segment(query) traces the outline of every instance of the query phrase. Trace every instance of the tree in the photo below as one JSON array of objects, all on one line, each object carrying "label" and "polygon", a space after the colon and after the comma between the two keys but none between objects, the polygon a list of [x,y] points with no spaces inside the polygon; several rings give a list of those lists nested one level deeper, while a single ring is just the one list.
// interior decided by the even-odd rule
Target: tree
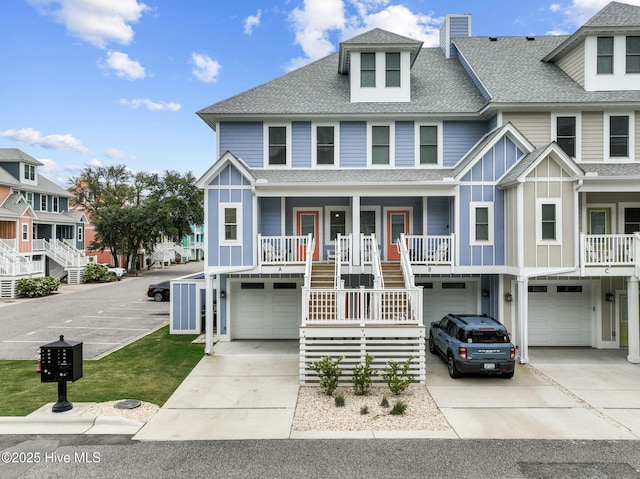
[{"label": "tree", "polygon": [[191,232],[191,224],[202,224],[204,219],[203,194],[194,184],[195,178],[190,172],[184,175],[173,171],[167,171],[163,176],[141,172],[135,174],[123,165],[106,167],[86,167],[80,176],[72,179],[72,191],[75,195],[75,205],[87,213],[95,228],[96,239],[89,245],[91,249],[103,251],[109,248],[116,262],[119,255],[126,255],[128,268],[133,271],[136,267],[135,258],[140,248],[152,252],[156,243],[164,236],[176,242]]}]

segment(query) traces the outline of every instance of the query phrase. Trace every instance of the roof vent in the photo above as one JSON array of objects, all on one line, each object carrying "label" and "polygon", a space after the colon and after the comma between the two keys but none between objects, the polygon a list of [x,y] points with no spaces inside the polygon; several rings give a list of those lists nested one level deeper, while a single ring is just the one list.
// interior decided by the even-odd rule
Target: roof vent
[{"label": "roof vent", "polygon": [[492,43],[493,42],[497,41],[497,37],[489,37],[489,39]]},{"label": "roof vent", "polygon": [[528,41],[534,41],[535,39],[535,37],[533,36],[527,36],[526,39]]}]

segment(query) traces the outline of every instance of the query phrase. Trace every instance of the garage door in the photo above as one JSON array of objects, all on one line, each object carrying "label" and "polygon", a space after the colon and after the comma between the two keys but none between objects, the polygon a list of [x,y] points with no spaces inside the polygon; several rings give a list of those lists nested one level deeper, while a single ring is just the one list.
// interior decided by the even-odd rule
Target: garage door
[{"label": "garage door", "polygon": [[231,333],[233,339],[296,339],[300,336],[298,330],[301,320],[301,293],[300,284],[295,282],[238,282],[231,285]]},{"label": "garage door", "polygon": [[530,346],[591,346],[592,342],[591,311],[591,304],[589,286],[584,284],[529,284],[529,313],[528,317],[529,331],[528,337]]},{"label": "garage door", "polygon": [[459,313],[476,314],[478,311],[476,289],[476,282],[459,282],[452,281],[448,282],[436,282],[418,283],[419,286],[423,286],[424,297],[423,304],[423,321],[425,326],[429,326],[433,321],[438,321],[444,317],[447,313]]}]

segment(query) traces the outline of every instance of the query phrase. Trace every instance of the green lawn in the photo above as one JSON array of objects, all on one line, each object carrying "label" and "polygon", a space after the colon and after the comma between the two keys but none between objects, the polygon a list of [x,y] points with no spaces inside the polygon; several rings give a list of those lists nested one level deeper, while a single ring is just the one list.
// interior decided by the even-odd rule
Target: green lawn
[{"label": "green lawn", "polygon": [[[195,335],[170,335],[168,325],[155,332],[99,360],[83,361],[83,378],[67,385],[67,397],[70,402],[100,402],[124,399],[137,399],[161,406],[168,398],[203,356],[203,344],[191,344]],[[0,400],[0,416],[24,416],[46,404],[57,401],[57,383],[40,383],[40,375],[36,371],[37,364],[35,360],[0,360],[0,386],[2,393]]]}]

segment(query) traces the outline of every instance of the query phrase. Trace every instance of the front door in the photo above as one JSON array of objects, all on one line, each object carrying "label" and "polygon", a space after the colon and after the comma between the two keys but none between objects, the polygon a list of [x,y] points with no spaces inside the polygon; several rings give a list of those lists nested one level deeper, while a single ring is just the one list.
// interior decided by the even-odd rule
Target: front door
[{"label": "front door", "polygon": [[[313,260],[315,261],[319,260],[320,243],[319,228],[319,218],[320,216],[319,211],[315,210],[300,210],[296,212],[296,234],[299,236],[307,236],[311,234],[315,240],[315,247],[313,255]],[[306,247],[301,247],[299,254],[298,261],[304,261],[306,257]]]},{"label": "front door", "polygon": [[386,246],[387,256],[387,260],[394,261],[400,260],[400,255],[396,243],[402,233],[409,234],[409,217],[410,215],[408,210],[387,210],[387,217]]}]

